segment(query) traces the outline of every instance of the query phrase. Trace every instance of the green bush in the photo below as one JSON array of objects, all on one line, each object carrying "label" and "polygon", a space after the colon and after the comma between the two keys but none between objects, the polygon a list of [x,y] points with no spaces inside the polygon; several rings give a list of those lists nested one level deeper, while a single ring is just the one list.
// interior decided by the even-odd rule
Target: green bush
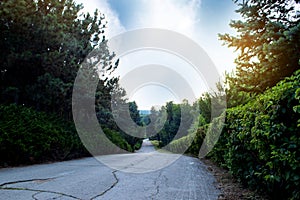
[{"label": "green bush", "polygon": [[300,69],[295,74],[295,75],[282,81],[275,86],[245,105],[228,109],[224,128],[218,142],[210,156],[221,165],[226,167],[246,185],[263,192],[267,192],[272,199],[300,199],[300,149],[300,127],[299,123],[300,115]]},{"label": "green bush", "polygon": [[155,149],[159,149],[161,146],[162,145],[160,141],[156,140],[150,140],[152,144],[155,148]]},{"label": "green bush", "polygon": [[208,125],[205,125],[198,128],[197,128],[196,132],[190,134],[173,141],[166,146],[165,149],[174,153],[181,153],[185,152],[187,154],[191,154],[197,156],[198,156],[200,148],[203,142],[204,137],[208,127]]},{"label": "green bush", "polygon": [[[120,133],[114,130],[111,130],[107,128],[104,128],[103,130],[108,139],[113,143],[122,149],[127,151],[132,152],[134,151],[130,144],[124,139]],[[118,153],[117,151],[116,153]]]},{"label": "green bush", "polygon": [[139,150],[142,146],[143,140],[137,140],[139,141],[135,144],[134,149],[135,150]]},{"label": "green bush", "polygon": [[81,155],[85,155],[87,154],[78,137],[74,126],[72,123],[62,120],[56,116],[47,114],[42,112],[37,112],[32,109],[12,104],[13,105],[0,105],[0,152],[1,158],[0,165],[11,165],[40,162],[50,160],[62,160]]},{"label": "green bush", "polygon": [[190,143],[191,143],[193,139],[192,135],[189,135],[182,137],[176,140],[174,140],[166,146],[164,146],[164,150],[165,149],[171,152],[176,153],[182,153],[186,151],[187,151],[188,148]]},{"label": "green bush", "polygon": [[[43,112],[38,112],[30,108],[13,104],[9,105],[0,105],[0,154],[1,158],[0,162],[0,166],[24,164],[36,163],[48,161],[56,161],[85,156],[89,155],[78,136],[74,123],[64,120],[54,115],[47,114]],[[104,127],[104,131],[108,139],[122,149],[131,152],[135,151],[133,148],[119,132]],[[112,153],[114,149],[108,149],[111,146],[107,145],[108,152],[92,152],[94,153],[101,154]],[[142,140],[138,140],[135,144],[134,148],[136,149],[140,148]],[[94,138],[90,138],[90,146],[94,145],[97,150],[97,144],[93,144]],[[120,151],[116,151],[113,153],[120,153]]]}]

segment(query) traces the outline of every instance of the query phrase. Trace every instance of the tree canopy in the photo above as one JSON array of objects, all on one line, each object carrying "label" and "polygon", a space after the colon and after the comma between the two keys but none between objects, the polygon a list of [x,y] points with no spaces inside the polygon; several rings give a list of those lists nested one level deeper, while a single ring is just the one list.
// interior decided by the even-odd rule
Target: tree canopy
[{"label": "tree canopy", "polygon": [[65,113],[70,107],[70,100],[73,83],[80,65],[91,50],[102,42],[104,42],[103,34],[105,26],[103,22],[103,18],[97,10],[94,15],[86,14],[80,15],[80,11],[84,6],[75,4],[72,0],[64,0],[60,1],[52,0],[39,1],[29,0],[5,0],[0,2],[0,28],[1,32],[0,45],[0,65],[1,77],[0,81],[1,93],[1,102],[23,104],[47,111],[55,111],[60,110]]},{"label": "tree canopy", "polygon": [[[55,155],[51,151],[59,146],[64,153],[70,146],[71,151],[79,152],[84,149],[82,144],[79,148],[80,141],[78,137],[71,141],[67,128],[76,136],[72,113],[72,99],[73,85],[79,69],[83,67],[83,62],[89,56],[98,60],[94,65],[87,65],[89,73],[97,78],[98,84],[95,95],[83,94],[82,98],[95,99],[95,109],[98,120],[108,138],[119,147],[132,152],[136,144],[140,145],[140,140],[121,131],[113,121],[111,107],[113,94],[118,101],[126,103],[125,92],[118,84],[118,78],[109,76],[118,66],[118,62],[115,58],[115,54],[109,50],[104,32],[107,23],[103,15],[97,10],[92,14],[82,12],[83,5],[71,0],[2,0],[0,4],[0,102],[3,106],[0,118],[5,118],[4,114],[17,115],[17,109],[24,110],[23,115],[16,118],[7,118],[0,126],[0,139],[1,153],[14,155],[10,150],[23,146],[24,161],[33,156],[38,160],[42,159],[24,152],[30,152],[31,145],[39,140],[44,141],[45,136],[49,131],[34,132],[34,130],[45,130],[49,127],[55,127],[51,130],[56,134],[48,135],[52,141],[60,140],[60,134],[65,136],[66,140],[70,140],[67,148],[62,145],[43,144],[37,151],[42,152],[50,150],[49,155]],[[15,124],[17,119],[22,118],[31,119],[41,115],[43,119],[12,127],[8,124]],[[130,111],[134,119],[139,123],[139,117],[136,104],[131,103]],[[47,119],[46,114],[56,116],[58,120]],[[64,120],[67,121],[68,126],[62,126]],[[16,141],[10,139],[15,136],[20,139]],[[83,89],[89,85],[81,85]],[[16,159],[12,157],[8,156],[7,159]],[[77,149],[72,148],[77,144]],[[104,77],[99,77],[100,73]],[[8,104],[17,104],[12,106]],[[17,163],[17,158],[14,163]]]},{"label": "tree canopy", "polygon": [[234,1],[239,7],[237,11],[241,16],[242,20],[233,20],[229,25],[237,31],[237,35],[224,34],[220,34],[219,37],[229,47],[235,48],[239,54],[235,61],[236,65],[236,76],[232,78],[233,83],[242,91],[248,91],[256,93],[260,93],[273,86],[278,82],[286,77],[290,76],[298,69],[300,65],[299,61],[300,57],[300,11],[295,8],[295,4],[300,1],[288,0],[245,0],[241,1],[238,0]]}]

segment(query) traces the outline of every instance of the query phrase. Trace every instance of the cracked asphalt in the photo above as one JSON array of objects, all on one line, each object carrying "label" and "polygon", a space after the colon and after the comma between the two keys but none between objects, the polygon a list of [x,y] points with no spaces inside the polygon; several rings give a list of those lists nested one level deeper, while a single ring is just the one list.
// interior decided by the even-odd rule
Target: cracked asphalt
[{"label": "cracked asphalt", "polygon": [[[216,188],[214,183],[215,179],[209,172],[204,164],[196,158],[165,153],[160,153],[154,150],[153,146],[148,141],[144,141],[143,146],[139,151],[133,154],[129,154],[102,156],[96,158],[85,158],[76,160],[54,163],[12,168],[6,168],[0,169],[0,200],[28,200],[32,199],[39,200],[49,199],[70,200],[78,199],[87,200],[111,200],[154,199],[171,200],[176,199],[211,200],[216,199],[221,192]],[[98,159],[106,163],[115,163],[113,169],[98,161]],[[173,162],[167,162],[173,159],[175,155],[178,159]],[[116,163],[123,163],[121,168]],[[169,163],[167,167],[165,163]],[[159,170],[156,169],[159,165]]]}]

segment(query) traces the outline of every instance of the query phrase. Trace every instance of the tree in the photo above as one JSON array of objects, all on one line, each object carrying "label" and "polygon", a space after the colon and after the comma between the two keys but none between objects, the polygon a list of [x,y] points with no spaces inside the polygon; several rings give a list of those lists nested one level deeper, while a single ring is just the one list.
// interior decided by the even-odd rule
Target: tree
[{"label": "tree", "polygon": [[205,120],[206,123],[209,123],[211,120],[211,102],[212,96],[207,92],[203,94],[202,95],[199,99],[198,102],[199,103],[200,115],[202,115]]},{"label": "tree", "polygon": [[140,126],[142,125],[141,120],[140,113],[139,115],[138,107],[135,101],[131,102],[129,102],[129,107],[130,115],[132,119],[136,124]]},{"label": "tree", "polygon": [[226,94],[226,98],[227,108],[230,108],[235,107],[239,105],[242,105],[246,103],[252,98],[256,95],[248,92],[242,91],[239,88],[235,83],[233,80],[233,77],[237,76],[233,73],[235,72],[229,73],[226,72],[225,75],[225,83],[226,87],[224,89]]},{"label": "tree", "polygon": [[147,116],[147,122],[149,123],[145,125],[147,125],[146,130],[146,136],[153,140],[160,140],[159,134],[157,134],[157,126],[158,128],[160,124],[161,125],[162,114],[164,111],[164,107],[161,108],[161,110],[156,110],[154,106],[152,106],[150,112],[149,116]]},{"label": "tree", "polygon": [[149,139],[155,140],[159,140],[162,147],[170,143],[174,139],[178,139],[187,135],[189,129],[194,121],[194,115],[198,113],[193,113],[193,107],[189,104],[187,100],[183,100],[182,104],[175,104],[171,101],[166,103],[166,105],[161,107],[159,111],[152,109],[151,110],[150,118],[155,120],[150,123],[149,127],[147,127],[147,131],[148,135],[153,135]]},{"label": "tree", "polygon": [[237,30],[237,36],[233,36],[228,34],[219,35],[219,38],[229,47],[233,47],[240,53],[235,61],[237,66],[236,71],[236,76],[231,80],[240,90],[249,92],[260,93],[271,87],[284,78],[291,75],[298,69],[300,65],[299,61],[300,57],[300,15],[298,10],[293,6],[300,1],[288,0],[242,0],[244,1],[234,0],[239,7],[237,11],[244,19],[231,21],[230,26]]},{"label": "tree", "polygon": [[[0,102],[5,103],[9,103],[24,104],[43,111],[61,113],[70,119],[72,86],[80,65],[93,48],[97,47],[101,48],[107,43],[103,36],[105,25],[103,22],[104,19],[97,10],[93,16],[86,14],[79,15],[82,5],[78,5],[72,0],[5,0],[0,2],[0,69],[1,73],[0,86],[1,91]],[[111,62],[112,54],[103,54],[107,57],[102,61],[106,62]]]},{"label": "tree", "polygon": [[[128,137],[120,130],[114,122],[111,107],[116,102],[127,103],[124,98],[125,92],[118,84],[119,78],[108,76],[118,67],[118,60],[114,60],[115,54],[109,50],[104,34],[106,23],[103,16],[96,10],[92,16],[88,13],[79,14],[84,6],[71,0],[1,0],[0,6],[0,104],[9,104],[13,103],[27,107],[31,107],[35,110],[53,114],[69,121],[73,120],[72,107],[72,97],[83,100],[90,103],[81,114],[91,117],[95,110],[99,121],[103,128],[109,136],[108,138],[119,144],[121,148],[133,151],[128,143],[134,146],[137,139]],[[74,82],[79,69],[85,69],[81,77],[82,81],[77,88],[78,93],[72,96]],[[90,86],[88,82],[90,78],[97,83],[96,93],[87,91]],[[87,112],[91,107],[93,112]],[[99,73],[103,76],[99,79]],[[87,58],[91,58],[89,62]]]}]

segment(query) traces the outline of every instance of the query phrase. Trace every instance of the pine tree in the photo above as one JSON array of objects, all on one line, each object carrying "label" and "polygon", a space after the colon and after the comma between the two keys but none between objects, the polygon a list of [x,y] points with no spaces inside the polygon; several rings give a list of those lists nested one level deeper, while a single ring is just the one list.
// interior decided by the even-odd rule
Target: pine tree
[{"label": "pine tree", "polygon": [[232,78],[232,82],[242,91],[247,91],[256,93],[260,93],[268,88],[273,86],[282,79],[293,74],[295,70],[299,69],[300,47],[300,11],[294,7],[300,1],[288,0],[245,0],[241,1],[237,0],[234,2],[239,5],[238,13],[242,16],[243,20],[237,20],[231,21],[230,26],[237,30],[237,35],[233,36],[228,34],[219,35],[219,38],[229,47],[233,47],[240,53],[235,61],[237,66],[236,71],[236,76]]}]

